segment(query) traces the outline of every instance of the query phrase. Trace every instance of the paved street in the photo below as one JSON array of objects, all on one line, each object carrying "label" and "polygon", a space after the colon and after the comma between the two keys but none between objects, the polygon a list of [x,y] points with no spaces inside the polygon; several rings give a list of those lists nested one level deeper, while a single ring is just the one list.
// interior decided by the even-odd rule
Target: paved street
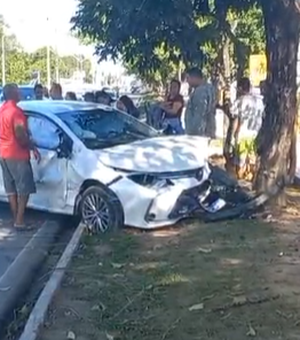
[{"label": "paved street", "polygon": [[[9,266],[20,252],[25,246],[36,231],[35,230],[28,232],[16,232],[11,226],[12,224],[11,217],[8,205],[0,203],[0,278]],[[35,225],[39,227],[46,219],[48,215],[43,213],[36,212],[29,210],[26,215],[26,220]]]}]

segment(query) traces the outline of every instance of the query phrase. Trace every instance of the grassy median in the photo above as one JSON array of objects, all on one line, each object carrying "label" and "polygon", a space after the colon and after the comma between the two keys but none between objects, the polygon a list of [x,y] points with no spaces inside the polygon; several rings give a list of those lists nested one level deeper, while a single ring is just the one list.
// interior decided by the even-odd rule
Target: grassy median
[{"label": "grassy median", "polygon": [[85,236],[82,245],[66,275],[63,285],[54,302],[39,340],[63,340],[67,339],[92,340],[181,340],[185,339],[240,340],[251,338],[267,340],[285,340],[300,339],[300,278],[298,244],[298,236],[300,221],[297,207],[290,206],[288,210],[278,218],[269,217],[264,222],[244,220],[208,225],[204,225],[199,222],[190,222],[175,228],[148,233],[125,231],[103,237]]}]

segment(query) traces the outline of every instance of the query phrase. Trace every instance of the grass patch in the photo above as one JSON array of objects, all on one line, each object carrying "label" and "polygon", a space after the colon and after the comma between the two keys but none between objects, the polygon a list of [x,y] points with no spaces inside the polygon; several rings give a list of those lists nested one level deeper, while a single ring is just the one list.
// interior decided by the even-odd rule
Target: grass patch
[{"label": "grass patch", "polygon": [[80,250],[76,256],[50,311],[48,320],[40,336],[40,340],[76,338],[82,340],[118,340],[180,340],[184,339],[241,340],[251,337],[267,340],[283,339],[287,340],[300,339],[300,303],[299,270],[291,263],[297,263],[297,246],[291,242],[294,231],[286,229],[283,233],[270,223],[262,223],[255,221],[234,221],[211,225],[203,225],[199,223],[190,223],[178,228],[146,233],[124,231],[103,237],[85,236]]}]

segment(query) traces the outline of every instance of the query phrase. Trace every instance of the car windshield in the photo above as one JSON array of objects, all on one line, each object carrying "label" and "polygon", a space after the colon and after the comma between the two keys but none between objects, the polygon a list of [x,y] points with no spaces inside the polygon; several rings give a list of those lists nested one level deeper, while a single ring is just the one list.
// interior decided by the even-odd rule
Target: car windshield
[{"label": "car windshield", "polygon": [[139,140],[158,136],[160,133],[149,126],[126,114],[114,109],[93,109],[95,110],[81,111],[75,111],[64,113],[58,115],[61,119],[85,145],[88,149],[99,149],[132,142]]}]

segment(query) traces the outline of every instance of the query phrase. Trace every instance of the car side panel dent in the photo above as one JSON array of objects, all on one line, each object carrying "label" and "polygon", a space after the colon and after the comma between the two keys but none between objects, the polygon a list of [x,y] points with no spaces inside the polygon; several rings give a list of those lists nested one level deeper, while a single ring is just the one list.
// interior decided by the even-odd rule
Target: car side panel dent
[{"label": "car side panel dent", "polygon": [[41,156],[41,161],[38,163],[32,156],[31,161],[34,178],[36,185],[37,192],[35,195],[31,195],[28,206],[41,209],[47,209],[50,211],[57,209],[62,211],[65,209],[67,197],[67,179],[66,175],[67,163],[67,159],[58,159],[56,151],[47,150],[43,149],[39,149]]},{"label": "car side panel dent", "polygon": [[75,147],[72,156],[69,161],[68,166],[67,172],[68,184],[68,196],[67,200],[69,206],[75,206],[78,195],[80,195],[80,190],[84,182],[89,181],[95,181],[100,184],[107,186],[119,177],[120,175],[112,169],[108,168],[99,161],[96,156],[92,151]]}]

